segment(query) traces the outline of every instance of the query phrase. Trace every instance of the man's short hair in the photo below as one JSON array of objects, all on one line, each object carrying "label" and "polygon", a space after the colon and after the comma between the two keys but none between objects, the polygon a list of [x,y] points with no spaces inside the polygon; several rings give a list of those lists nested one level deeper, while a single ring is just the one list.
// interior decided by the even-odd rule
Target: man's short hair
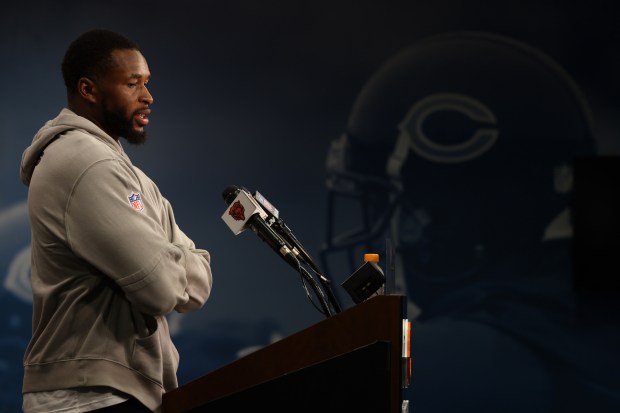
[{"label": "man's short hair", "polygon": [[72,42],[67,50],[63,59],[61,68],[65,85],[69,93],[75,92],[78,80],[82,77],[86,77],[93,79],[109,70],[113,65],[111,54],[113,50],[122,49],[132,49],[139,50],[138,44],[118,33],[105,29],[93,29],[82,34]]}]

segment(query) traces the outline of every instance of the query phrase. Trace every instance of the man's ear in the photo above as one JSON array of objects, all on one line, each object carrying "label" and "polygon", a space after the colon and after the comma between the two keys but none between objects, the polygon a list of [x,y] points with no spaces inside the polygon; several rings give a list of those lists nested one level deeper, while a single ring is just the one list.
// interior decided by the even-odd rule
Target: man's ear
[{"label": "man's ear", "polygon": [[92,103],[96,103],[98,99],[98,92],[97,85],[90,79],[86,77],[83,77],[78,80],[77,90],[79,95],[84,99]]}]

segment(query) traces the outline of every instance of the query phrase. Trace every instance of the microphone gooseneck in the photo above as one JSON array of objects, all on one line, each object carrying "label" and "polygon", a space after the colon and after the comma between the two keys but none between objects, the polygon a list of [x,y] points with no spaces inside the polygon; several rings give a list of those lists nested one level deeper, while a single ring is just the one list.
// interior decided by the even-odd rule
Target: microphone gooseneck
[{"label": "microphone gooseneck", "polygon": [[[314,270],[316,266],[309,263],[309,256],[296,240],[292,240],[290,236],[279,234],[276,226],[272,227],[271,213],[266,212],[251,194],[245,188],[232,185],[225,188],[222,193],[222,197],[228,206],[222,217],[225,222],[236,235],[249,228],[262,240],[266,243],[309,282],[321,304],[323,314],[328,317],[341,310],[334,297],[325,278],[319,273],[321,283],[326,290],[328,298],[326,298],[325,293],[321,288],[314,277],[302,266],[302,262],[311,266]],[[330,309],[329,301],[333,305]],[[302,249],[303,255],[298,251]]]}]

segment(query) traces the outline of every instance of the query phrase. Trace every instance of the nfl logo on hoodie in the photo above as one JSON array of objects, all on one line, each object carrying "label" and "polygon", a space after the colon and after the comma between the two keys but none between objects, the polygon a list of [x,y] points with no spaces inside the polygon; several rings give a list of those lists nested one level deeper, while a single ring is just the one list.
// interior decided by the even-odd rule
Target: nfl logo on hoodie
[{"label": "nfl logo on hoodie", "polygon": [[144,207],[142,201],[141,202],[141,197],[139,193],[134,193],[128,197],[129,202],[134,209],[138,211],[142,211]]}]

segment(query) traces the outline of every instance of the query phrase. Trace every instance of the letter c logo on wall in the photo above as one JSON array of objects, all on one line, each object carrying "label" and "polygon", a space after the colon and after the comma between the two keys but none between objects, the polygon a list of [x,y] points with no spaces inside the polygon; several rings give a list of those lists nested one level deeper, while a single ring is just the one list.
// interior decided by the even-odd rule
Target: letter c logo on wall
[{"label": "letter c logo on wall", "polygon": [[[476,158],[491,148],[497,140],[499,133],[497,128],[491,126],[496,124],[496,118],[492,111],[481,102],[471,97],[459,94],[442,93],[427,96],[413,105],[399,126],[400,133],[393,152],[388,160],[387,171],[390,176],[399,177],[401,169],[408,155],[410,149],[420,156],[431,161],[441,163],[458,163],[468,161]],[[430,115],[447,111],[453,111],[464,115],[473,121],[484,125],[475,130],[471,137],[461,142],[450,144],[441,143],[434,141],[425,134],[423,130],[424,123]]]}]

